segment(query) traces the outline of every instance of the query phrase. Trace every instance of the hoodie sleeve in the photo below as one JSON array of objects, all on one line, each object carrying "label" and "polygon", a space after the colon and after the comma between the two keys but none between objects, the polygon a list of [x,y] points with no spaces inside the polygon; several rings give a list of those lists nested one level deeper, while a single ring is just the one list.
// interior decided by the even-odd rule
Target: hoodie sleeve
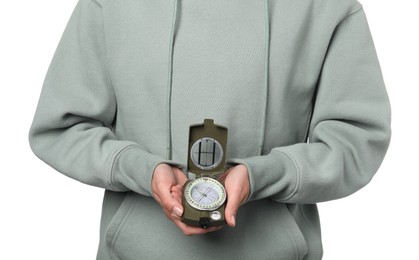
[{"label": "hoodie sleeve", "polygon": [[146,195],[151,195],[151,180],[154,169],[159,163],[170,162],[152,154],[139,144],[128,140],[118,140],[112,129],[117,107],[115,96],[113,92],[107,66],[104,25],[101,4],[92,0],[79,0],[64,31],[47,72],[39,101],[29,134],[29,142],[34,153],[42,160],[60,172],[72,178],[87,184],[115,191],[124,191],[131,190]]},{"label": "hoodie sleeve", "polygon": [[253,200],[270,197],[277,201],[287,203],[313,203],[341,198],[351,194],[358,190],[368,183],[378,169],[386,153],[390,139],[390,106],[374,45],[363,9],[359,9],[342,20],[336,28],[330,43],[319,80],[309,131],[309,142],[274,148],[268,155],[233,160],[234,163],[242,163],[248,167],[251,187],[249,200]]}]

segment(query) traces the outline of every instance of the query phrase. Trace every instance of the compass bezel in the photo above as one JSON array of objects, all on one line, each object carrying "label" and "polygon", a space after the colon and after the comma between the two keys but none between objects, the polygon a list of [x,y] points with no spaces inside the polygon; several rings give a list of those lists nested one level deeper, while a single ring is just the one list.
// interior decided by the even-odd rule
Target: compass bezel
[{"label": "compass bezel", "polygon": [[[207,211],[212,211],[217,209],[221,206],[223,205],[226,200],[226,192],[224,186],[218,181],[212,178],[206,177],[201,177],[203,178],[198,178],[189,182],[186,186],[184,190],[184,196],[189,205],[194,208],[198,210]],[[218,195],[218,199],[211,203],[207,205],[202,204],[198,202],[194,199],[192,195],[193,189],[195,187],[198,185],[202,185],[202,183],[206,183],[214,185],[212,188]]]}]

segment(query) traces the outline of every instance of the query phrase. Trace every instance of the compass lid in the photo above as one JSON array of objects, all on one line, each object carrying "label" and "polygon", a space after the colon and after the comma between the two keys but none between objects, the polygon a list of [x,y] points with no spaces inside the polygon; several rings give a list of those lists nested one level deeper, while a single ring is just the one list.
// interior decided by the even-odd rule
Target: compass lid
[{"label": "compass lid", "polygon": [[195,174],[198,177],[202,177],[206,176],[214,178],[225,172],[226,151],[227,143],[227,137],[228,131],[226,127],[214,124],[214,119],[205,119],[203,124],[190,125],[189,138],[188,161],[188,172]]}]

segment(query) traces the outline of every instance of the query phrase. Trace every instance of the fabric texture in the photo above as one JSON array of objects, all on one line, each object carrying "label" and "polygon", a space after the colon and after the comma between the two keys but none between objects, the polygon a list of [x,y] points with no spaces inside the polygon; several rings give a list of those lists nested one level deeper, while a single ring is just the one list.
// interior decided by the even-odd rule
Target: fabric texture
[{"label": "fabric texture", "polygon": [[[97,259],[277,259],[320,259],[322,255],[320,224],[316,203],[340,198],[350,195],[369,183],[381,164],[390,142],[390,106],[374,45],[364,11],[359,3],[353,0],[297,1],[273,0],[173,0],[137,1],[79,0],[69,20],[47,72],[34,119],[29,134],[30,145],[36,155],[56,170],[78,181],[105,189],[101,226],[101,236]],[[249,170],[251,192],[248,201],[239,210],[236,228],[227,228],[207,235],[190,237],[184,236],[164,215],[160,207],[151,196],[151,183],[153,171],[158,164],[167,163],[186,169],[188,133],[190,124],[202,123],[206,117],[229,129],[227,156],[229,165],[244,164]]]}]

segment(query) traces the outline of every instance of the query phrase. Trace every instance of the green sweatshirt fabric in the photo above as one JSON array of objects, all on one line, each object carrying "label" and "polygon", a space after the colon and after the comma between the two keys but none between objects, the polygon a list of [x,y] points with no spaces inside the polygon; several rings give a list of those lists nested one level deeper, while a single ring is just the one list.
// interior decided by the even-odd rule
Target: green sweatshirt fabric
[{"label": "green sweatshirt fabric", "polygon": [[[354,0],[295,1],[281,0],[130,0],[120,1],[98,0],[79,0],[61,38],[47,73],[29,136],[31,147],[37,156],[58,171],[81,182],[106,189],[103,205],[100,242],[97,260],[170,259],[320,259],[322,255],[321,233],[316,203],[341,198],[354,193],[369,182],[380,166],[390,142],[390,106],[373,42],[362,6]],[[236,228],[225,227],[219,231],[200,236],[187,237],[166,217],[151,195],[151,181],[154,168],[161,163],[169,163],[184,169],[187,161],[188,130],[190,125],[203,122],[206,117],[229,129],[227,157],[230,164],[244,164],[248,167],[251,187],[249,200],[239,209]]]}]

